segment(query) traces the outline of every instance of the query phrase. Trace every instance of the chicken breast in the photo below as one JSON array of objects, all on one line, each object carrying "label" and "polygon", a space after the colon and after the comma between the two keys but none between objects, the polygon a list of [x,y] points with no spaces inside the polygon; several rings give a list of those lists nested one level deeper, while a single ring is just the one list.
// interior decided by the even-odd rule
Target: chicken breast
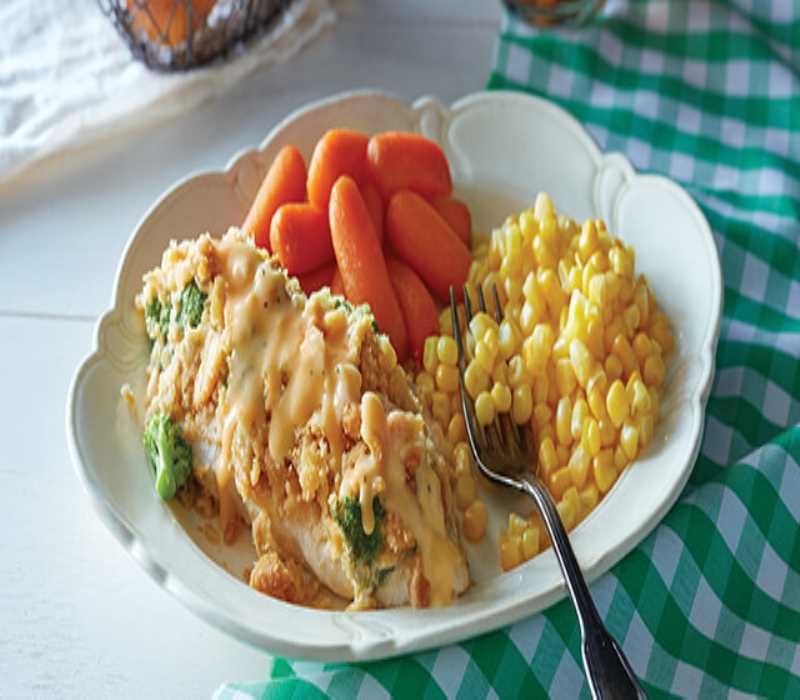
[{"label": "chicken breast", "polygon": [[146,274],[136,305],[145,314],[153,344],[147,379],[146,418],[158,412],[170,415],[194,450],[193,489],[201,488],[215,502],[226,541],[235,540],[243,523],[249,524],[258,556],[249,581],[254,588],[291,602],[312,605],[320,600],[319,590],[332,592],[359,608],[410,604],[420,607],[448,604],[469,585],[469,572],[459,539],[449,478],[452,469],[386,336],[378,333],[368,307],[355,307],[324,289],[306,299],[298,285],[241,232],[233,228],[219,240],[208,236],[169,246],[160,267]]}]

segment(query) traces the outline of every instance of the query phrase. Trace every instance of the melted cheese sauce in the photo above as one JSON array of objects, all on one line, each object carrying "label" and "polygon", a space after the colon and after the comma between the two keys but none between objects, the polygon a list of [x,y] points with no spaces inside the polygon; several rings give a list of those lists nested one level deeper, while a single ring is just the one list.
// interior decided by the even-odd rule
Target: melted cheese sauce
[{"label": "melted cheese sauce", "polygon": [[423,462],[415,470],[416,494],[408,482],[405,462],[410,450],[416,449],[424,432],[424,425],[421,417],[394,409],[387,415],[382,401],[376,394],[366,391],[361,400],[361,436],[369,448],[369,454],[360,457],[353,468],[346,473],[341,489],[342,495],[359,493],[364,531],[369,535],[375,525],[372,504],[374,492],[382,493],[387,510],[397,513],[414,535],[421,558],[422,571],[430,586],[430,604],[436,606],[449,604],[454,596],[454,573],[463,563],[461,553],[448,536],[440,481],[433,468]]}]

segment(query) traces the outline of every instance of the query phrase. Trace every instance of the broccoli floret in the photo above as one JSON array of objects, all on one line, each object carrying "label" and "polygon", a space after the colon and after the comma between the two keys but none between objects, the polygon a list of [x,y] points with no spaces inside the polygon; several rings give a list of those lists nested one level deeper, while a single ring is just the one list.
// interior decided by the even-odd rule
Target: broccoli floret
[{"label": "broccoli floret", "polygon": [[177,321],[183,325],[188,325],[193,328],[197,327],[201,320],[204,305],[208,295],[204,293],[199,289],[194,279],[182,290],[180,309]]},{"label": "broccoli floret", "polygon": [[352,497],[346,497],[338,502],[334,515],[337,523],[342,531],[353,558],[356,562],[367,565],[371,564],[383,546],[382,524],[386,514],[379,498],[375,496],[372,503],[375,523],[372,533],[368,535],[364,532],[360,501]]},{"label": "broccoli floret", "polygon": [[161,302],[156,296],[147,306],[145,310],[145,316],[147,335],[154,341],[159,335],[166,338],[169,326],[172,308],[170,304]]},{"label": "broccoli floret", "polygon": [[155,472],[155,485],[158,493],[162,499],[167,500],[173,498],[178,488],[186,481],[192,470],[192,453],[190,445],[183,439],[179,429],[168,415],[158,413],[152,417],[143,437],[145,451],[150,465]]}]

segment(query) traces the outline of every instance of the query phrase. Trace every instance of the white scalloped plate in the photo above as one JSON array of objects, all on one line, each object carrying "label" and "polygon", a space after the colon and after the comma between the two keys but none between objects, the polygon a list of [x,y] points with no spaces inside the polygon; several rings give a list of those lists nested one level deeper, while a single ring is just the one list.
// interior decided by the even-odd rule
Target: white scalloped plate
[{"label": "white scalloped plate", "polygon": [[502,574],[497,564],[497,531],[510,506],[528,511],[531,505],[487,489],[492,517],[487,540],[478,548],[468,547],[475,585],[449,608],[428,610],[399,609],[354,613],[318,611],[286,604],[250,590],[240,578],[251,553],[246,543],[231,552],[208,541],[197,518],[165,505],[155,496],[141,448],[140,429],[120,400],[119,387],[128,381],[140,397],[147,352],[143,330],[131,304],[144,272],[157,264],[169,239],[191,237],[207,230],[218,234],[241,221],[269,163],[282,145],[293,143],[308,157],[321,134],[330,127],[348,127],[373,132],[392,129],[418,131],[440,142],[449,158],[458,194],[469,202],[476,230],[488,230],[511,213],[530,206],[537,190],[548,190],[559,209],[576,218],[604,216],[611,230],[636,247],[637,268],[646,274],[676,329],[678,353],[671,366],[664,401],[665,415],[652,446],[619,480],[597,509],[571,534],[576,553],[589,580],[598,577],[641,541],[666,513],[683,488],[700,447],[704,408],[710,387],[721,311],[721,276],[717,252],[706,220],[685,191],[665,178],[637,175],[621,154],[602,154],[583,128],[563,110],[545,100],[516,93],[476,93],[447,108],[429,97],[410,105],[382,93],[360,92],[333,97],[297,111],[271,132],[259,149],[237,155],[224,171],[197,174],[176,185],[152,207],[130,239],[118,268],[111,307],[97,325],[92,353],[77,370],[67,402],[67,437],[75,468],[102,520],[152,577],[192,611],[232,635],[277,654],[301,658],[338,661],[375,659],[453,642],[494,629],[545,608],[563,596],[565,591],[554,555],[548,551],[510,573]]}]

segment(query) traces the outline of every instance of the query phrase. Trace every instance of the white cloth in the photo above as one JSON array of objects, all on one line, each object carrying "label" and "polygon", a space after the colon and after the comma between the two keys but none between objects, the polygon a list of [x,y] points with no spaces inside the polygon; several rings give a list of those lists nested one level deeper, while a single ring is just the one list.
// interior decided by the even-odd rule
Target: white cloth
[{"label": "white cloth", "polygon": [[75,148],[95,140],[152,123],[188,110],[210,95],[218,94],[256,68],[287,60],[336,18],[327,0],[298,0],[265,35],[250,43],[242,54],[227,61],[184,73],[166,74],[152,72],[132,57],[128,48],[94,0],[1,0],[0,5],[0,184],[35,161],[64,148]]}]

